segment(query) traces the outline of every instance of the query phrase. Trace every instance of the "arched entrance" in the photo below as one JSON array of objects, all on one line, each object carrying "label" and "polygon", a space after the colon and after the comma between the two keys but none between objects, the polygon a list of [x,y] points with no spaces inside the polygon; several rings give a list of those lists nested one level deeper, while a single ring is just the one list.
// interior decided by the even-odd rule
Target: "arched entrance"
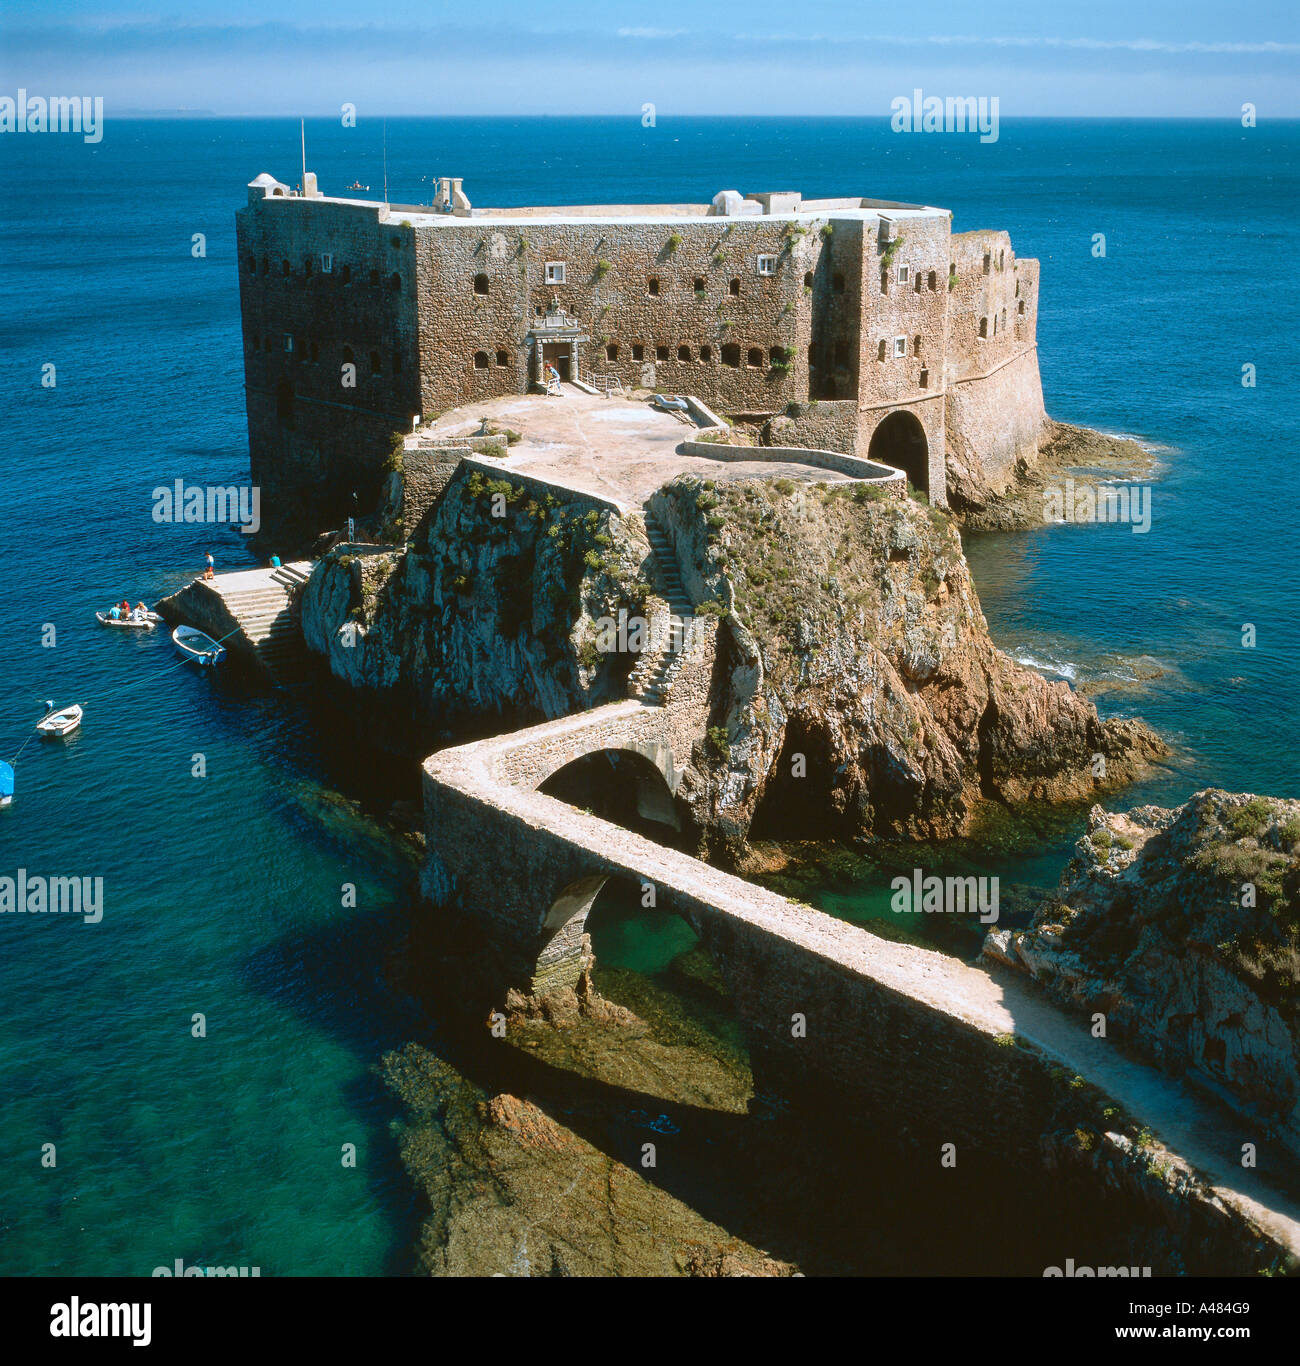
[{"label": "arched entrance", "polygon": [[928,443],[924,429],[918,418],[910,411],[898,410],[885,417],[872,435],[868,452],[868,458],[904,471],[910,484],[922,493],[929,494],[929,464]]}]

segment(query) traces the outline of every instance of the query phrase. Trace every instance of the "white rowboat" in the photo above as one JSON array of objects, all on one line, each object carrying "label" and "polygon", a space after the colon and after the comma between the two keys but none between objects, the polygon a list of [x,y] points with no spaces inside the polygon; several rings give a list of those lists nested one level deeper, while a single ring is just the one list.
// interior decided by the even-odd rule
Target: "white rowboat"
[{"label": "white rowboat", "polygon": [[227,652],[222,645],[201,631],[184,625],[175,628],[172,634],[172,639],[178,650],[183,656],[196,662],[205,667],[211,667],[221,663],[225,659]]},{"label": "white rowboat", "polygon": [[75,704],[70,706],[47,713],[36,725],[36,732],[44,737],[60,738],[70,734],[80,727],[83,715],[83,707]]}]

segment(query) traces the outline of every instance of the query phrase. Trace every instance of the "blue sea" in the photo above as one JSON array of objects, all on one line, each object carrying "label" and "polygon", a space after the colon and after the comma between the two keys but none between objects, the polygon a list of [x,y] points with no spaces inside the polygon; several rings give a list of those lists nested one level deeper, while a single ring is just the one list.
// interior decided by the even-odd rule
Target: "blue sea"
[{"label": "blue sea", "polygon": [[[239,534],[151,520],[155,485],[236,483],[248,477],[233,215],[257,172],[296,182],[301,161],[297,120],[110,120],[98,146],[68,136],[8,135],[2,140],[0,469],[0,758],[20,751],[46,698],[86,705],[83,733],[63,744],[26,743],[17,764],[18,802],[0,815],[0,872],[103,877],[103,923],[4,916],[0,931],[0,1273],[144,1274],[175,1262],[259,1266],[263,1275],[403,1273],[419,1215],[388,1127],[399,1111],[373,1071],[381,1053],[427,1027],[391,969],[411,915],[412,857],[376,818],[418,790],[412,766],[385,761],[334,704],[297,693],[268,694],[178,665],[163,631],[136,636],[99,629],[92,612],[122,597],[152,601],[186,582],[211,548],[221,570],[254,562]],[[951,207],[956,229],[1007,228],[1018,254],[1041,259],[1040,359],[1047,409],[1056,418],[1135,436],[1159,455],[1151,528],[1063,526],[968,539],[969,556],[994,640],[1016,657],[1097,693],[1103,713],[1142,715],[1171,742],[1174,758],[1122,801],[1178,802],[1205,785],[1299,797],[1296,615],[1299,296],[1289,280],[1299,249],[1300,123],[1006,120],[994,145],[958,135],[893,135],[884,120],[618,119],[307,121],[307,157],[327,194],[359,181],[395,202],[427,202],[439,175],[459,175],[476,204],[699,201],[727,188],[895,198]],[[654,970],[681,940],[613,917],[595,944],[604,959]],[[1006,876],[1053,881],[1069,848],[1068,832],[992,865]],[[879,888],[827,891],[823,905],[859,919],[879,914]]]}]

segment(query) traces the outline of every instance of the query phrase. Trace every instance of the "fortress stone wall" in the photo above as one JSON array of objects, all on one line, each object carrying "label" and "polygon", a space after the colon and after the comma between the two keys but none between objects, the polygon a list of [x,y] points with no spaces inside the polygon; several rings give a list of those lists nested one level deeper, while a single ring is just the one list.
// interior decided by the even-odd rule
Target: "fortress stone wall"
[{"label": "fortress stone wall", "polygon": [[950,456],[994,484],[1037,442],[1044,419],[1036,358],[1037,262],[1016,260],[1005,232],[952,233],[947,210],[868,199],[804,200],[797,194],[721,195],[710,205],[614,206],[446,211],[324,198],[309,175],[306,197],[262,174],[237,218],[250,442],[254,478],[267,489],[272,519],[287,506],[327,517],[368,510],[377,500],[393,434],[449,409],[529,389],[552,363],[564,377],[692,394],[727,416],[787,422],[780,444],[821,446],[894,464],[937,503],[946,501]]}]

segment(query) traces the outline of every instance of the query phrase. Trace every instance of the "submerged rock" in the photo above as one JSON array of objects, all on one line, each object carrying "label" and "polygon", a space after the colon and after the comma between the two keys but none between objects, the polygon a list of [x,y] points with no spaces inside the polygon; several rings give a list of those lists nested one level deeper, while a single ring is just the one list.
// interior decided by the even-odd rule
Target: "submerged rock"
[{"label": "submerged rock", "polygon": [[1025,931],[994,930],[985,940],[984,956],[1032,974],[1056,997],[1106,1017],[1108,1037],[1121,1038],[1168,1069],[1210,1087],[1235,1106],[1268,1122],[1300,1154],[1300,802],[1207,789],[1176,809],[1145,806],[1120,815],[1095,807],[1058,890]]},{"label": "submerged rock", "polygon": [[[667,1044],[653,1038],[650,1024],[588,990],[557,1006],[515,995],[507,1004],[510,1043],[543,1064],[538,1077],[560,1078],[572,1093],[562,1105],[579,1116],[570,1124],[557,1117],[556,1107],[504,1089],[486,1094],[420,1044],[411,1043],[384,1058],[384,1074],[410,1113],[399,1134],[403,1159],[431,1206],[418,1247],[419,1270],[432,1275],[791,1275],[795,1267],[771,1257],[702,1215],[639,1168],[645,1152],[678,1131],[667,1115],[609,1110],[619,1095],[640,1099],[644,1085],[659,1087],[665,1109],[717,1100],[720,1084],[731,1112],[742,1111],[749,1081],[747,1069],[710,1055],[710,1049]],[[605,1081],[593,1090],[586,1077]],[[611,1021],[631,1027],[610,1030]]]}]

